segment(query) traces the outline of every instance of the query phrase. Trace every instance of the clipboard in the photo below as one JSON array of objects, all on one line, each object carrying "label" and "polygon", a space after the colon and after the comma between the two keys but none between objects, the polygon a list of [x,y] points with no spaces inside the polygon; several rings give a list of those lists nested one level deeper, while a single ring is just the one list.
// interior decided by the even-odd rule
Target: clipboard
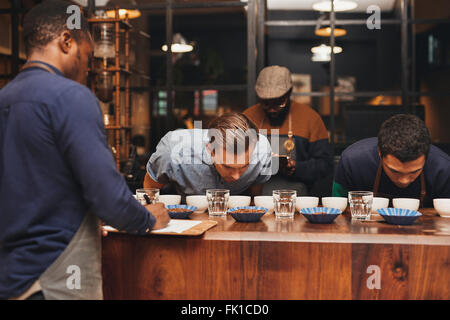
[{"label": "clipboard", "polygon": [[[147,235],[162,235],[183,236],[197,236],[201,235],[210,229],[218,224],[218,222],[213,220],[201,220],[201,223],[198,224],[180,233],[174,232],[156,232],[152,231]],[[103,230],[104,229],[109,232],[123,233],[127,233],[124,231],[120,231],[110,226],[103,226]],[[190,221],[194,221],[196,220],[192,220]]]},{"label": "clipboard", "polygon": [[209,220],[202,220],[202,222],[180,233],[170,232],[157,232],[151,231],[150,234],[157,235],[166,235],[185,236],[197,236],[201,235],[208,230],[218,224],[218,222],[217,221]]}]

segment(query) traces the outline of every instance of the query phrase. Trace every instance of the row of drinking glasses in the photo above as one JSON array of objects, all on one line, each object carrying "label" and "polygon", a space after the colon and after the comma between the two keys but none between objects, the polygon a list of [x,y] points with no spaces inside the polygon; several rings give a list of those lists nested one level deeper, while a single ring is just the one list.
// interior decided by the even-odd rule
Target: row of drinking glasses
[{"label": "row of drinking glasses", "polygon": [[[274,211],[277,217],[283,217],[292,218],[295,211],[296,199],[297,193],[293,190],[273,190],[273,197]],[[206,198],[208,205],[208,211],[210,216],[221,216],[225,215],[229,207],[230,191],[226,189],[210,189],[206,191]],[[160,197],[165,197],[160,195],[160,190],[155,188],[136,189],[136,199],[143,205],[160,202]],[[171,195],[173,198],[177,197],[178,204],[181,201],[181,196]]]},{"label": "row of drinking glasses", "polygon": [[[273,201],[274,211],[277,218],[293,218],[295,209],[297,194],[296,190],[273,190]],[[225,215],[227,210],[229,206],[228,203],[230,199],[230,191],[225,189],[211,189],[206,191],[208,206],[209,215],[214,216],[220,216]]]}]

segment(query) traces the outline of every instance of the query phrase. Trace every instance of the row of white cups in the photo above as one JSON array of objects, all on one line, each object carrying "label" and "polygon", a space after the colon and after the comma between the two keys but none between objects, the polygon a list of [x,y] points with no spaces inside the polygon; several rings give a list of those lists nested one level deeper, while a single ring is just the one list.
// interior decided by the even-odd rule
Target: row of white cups
[{"label": "row of white cups", "polygon": [[[320,197],[302,196],[296,198],[296,210],[299,211],[303,208],[317,207],[320,200],[323,207],[336,208],[343,211],[347,208],[348,202],[348,198],[344,197],[323,197],[319,199]],[[204,213],[208,207],[207,197],[203,195],[186,196],[186,204],[197,207],[196,213]],[[418,210],[420,203],[419,199],[405,198],[395,198],[392,202],[394,208],[414,210]],[[231,195],[228,201],[228,208],[244,206],[249,206],[251,202],[251,196]],[[446,216],[450,217],[450,199],[434,199],[434,206],[441,216]],[[266,207],[271,214],[274,209],[274,205],[273,196],[254,196],[254,202],[255,206]],[[159,195],[159,201],[166,205],[177,205],[181,203],[181,195]],[[372,213],[376,213],[378,209],[389,207],[389,198],[373,197],[372,208]]]}]

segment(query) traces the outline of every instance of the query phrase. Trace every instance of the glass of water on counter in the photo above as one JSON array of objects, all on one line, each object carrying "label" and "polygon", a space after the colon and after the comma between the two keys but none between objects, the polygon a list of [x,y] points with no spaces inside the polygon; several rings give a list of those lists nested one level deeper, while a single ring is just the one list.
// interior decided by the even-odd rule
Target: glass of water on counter
[{"label": "glass of water on counter", "polygon": [[210,216],[224,216],[226,215],[228,203],[230,195],[230,191],[226,189],[207,189],[206,193],[208,204],[208,210]]},{"label": "glass of water on counter", "polygon": [[373,192],[369,191],[351,191],[348,193],[348,197],[352,219],[361,220],[370,220],[371,211],[373,200]]},{"label": "glass of water on counter", "polygon": [[150,204],[154,204],[160,201],[159,200],[160,189],[154,188],[143,188],[141,189],[136,189],[136,198],[142,205],[146,205],[148,204],[145,196],[146,194],[149,200],[150,200]]},{"label": "glass of water on counter", "polygon": [[297,192],[294,190],[274,190],[273,193],[274,206],[274,210],[276,218],[284,218],[293,219],[294,215],[296,203]]}]

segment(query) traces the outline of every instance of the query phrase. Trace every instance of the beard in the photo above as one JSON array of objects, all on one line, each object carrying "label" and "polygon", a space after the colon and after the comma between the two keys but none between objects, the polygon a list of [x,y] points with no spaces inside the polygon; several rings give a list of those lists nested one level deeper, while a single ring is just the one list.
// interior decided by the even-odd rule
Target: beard
[{"label": "beard", "polygon": [[289,99],[285,107],[279,112],[275,114],[271,114],[267,112],[266,113],[269,120],[270,125],[273,126],[281,126],[286,118],[287,114],[288,115],[290,108],[290,101]]}]

